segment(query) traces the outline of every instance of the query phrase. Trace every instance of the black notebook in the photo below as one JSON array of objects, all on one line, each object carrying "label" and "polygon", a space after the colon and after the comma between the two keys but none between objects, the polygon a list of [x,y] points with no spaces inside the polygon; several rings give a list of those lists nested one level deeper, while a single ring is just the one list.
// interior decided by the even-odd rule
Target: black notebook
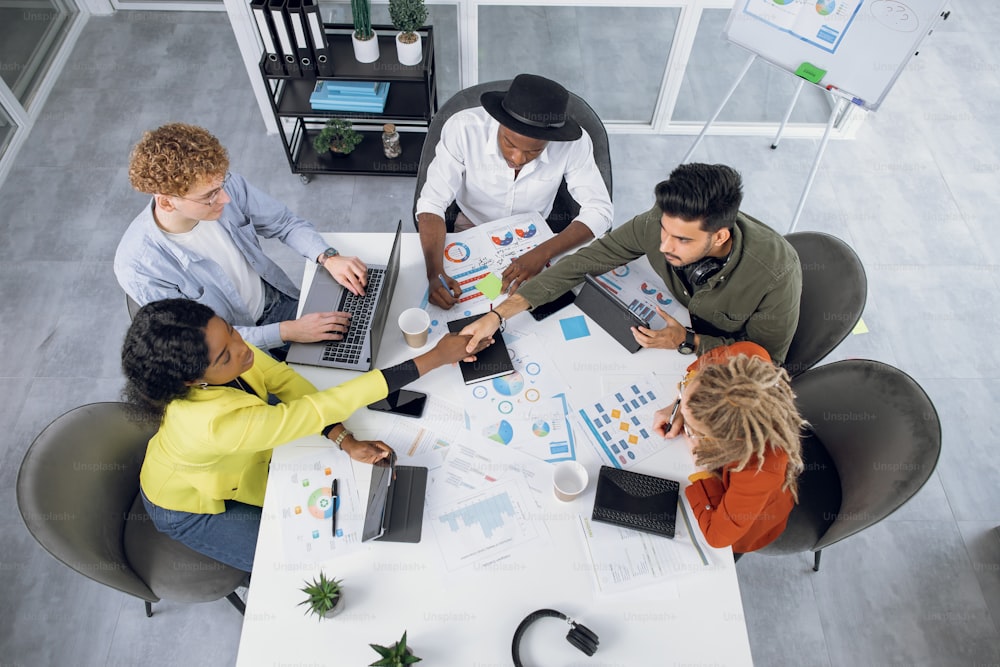
[{"label": "black notebook", "polygon": [[[460,362],[459,364],[465,384],[471,384],[486,380],[511,374],[515,370],[501,332],[497,331],[493,335],[494,343],[477,354],[477,359],[473,362]],[[458,333],[467,325],[481,318],[482,314],[448,322],[449,332]]]},{"label": "black notebook", "polygon": [[662,478],[603,465],[599,473],[592,519],[598,521],[668,537],[674,538],[679,488],[678,482]]}]

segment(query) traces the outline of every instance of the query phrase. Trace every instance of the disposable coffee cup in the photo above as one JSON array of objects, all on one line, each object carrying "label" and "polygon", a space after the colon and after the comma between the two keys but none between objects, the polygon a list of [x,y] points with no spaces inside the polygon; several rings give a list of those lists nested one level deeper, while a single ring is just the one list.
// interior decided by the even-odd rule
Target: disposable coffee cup
[{"label": "disposable coffee cup", "polygon": [[586,489],[589,481],[589,476],[586,469],[579,463],[575,461],[565,461],[554,465],[553,476],[554,493],[560,501],[571,501]]},{"label": "disposable coffee cup", "polygon": [[411,348],[421,348],[427,344],[429,331],[430,321],[428,313],[424,310],[420,308],[411,308],[402,312],[398,320],[398,324],[402,332],[405,341]]}]

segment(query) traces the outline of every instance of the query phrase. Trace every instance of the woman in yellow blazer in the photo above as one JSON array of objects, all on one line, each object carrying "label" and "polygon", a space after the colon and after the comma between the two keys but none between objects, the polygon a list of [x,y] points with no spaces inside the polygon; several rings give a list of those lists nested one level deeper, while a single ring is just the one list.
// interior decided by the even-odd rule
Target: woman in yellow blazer
[{"label": "woman in yellow blazer", "polygon": [[[320,431],[355,460],[373,463],[390,455],[391,449],[383,442],[358,440],[340,423],[357,409],[381,399],[434,368],[466,358],[467,336],[446,335],[432,350],[391,368],[371,371],[338,386],[320,391],[294,370],[243,341],[239,333],[206,306],[182,298],[149,303],[137,312],[124,340],[121,363],[127,381],[123,395],[140,417],[160,424],[150,441],[139,477],[143,501],[157,528],[192,549],[245,571],[251,571],[272,448]],[[281,400],[269,405],[268,394]]]}]

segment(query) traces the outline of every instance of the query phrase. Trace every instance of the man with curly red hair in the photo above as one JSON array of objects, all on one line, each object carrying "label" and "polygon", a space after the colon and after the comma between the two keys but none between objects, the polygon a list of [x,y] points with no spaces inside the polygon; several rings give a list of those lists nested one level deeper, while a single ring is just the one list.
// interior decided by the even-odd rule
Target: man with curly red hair
[{"label": "man with curly red hair", "polygon": [[263,252],[259,238],[276,238],[303,256],[319,263],[343,286],[356,294],[363,294],[368,269],[358,258],[341,256],[324,241],[313,225],[246,181],[241,175],[229,173],[229,155],[217,138],[201,127],[173,122],[146,133],[132,150],[128,175],[135,190],[152,195],[151,201],[128,227],[116,251],[114,269],[120,286],[140,305],[167,298],[186,297],[212,308],[220,317],[233,324],[245,340],[262,349],[277,349],[291,342],[311,342],[341,339],[349,324],[349,314],[341,312],[312,313],[296,319],[299,290],[283,270]]}]

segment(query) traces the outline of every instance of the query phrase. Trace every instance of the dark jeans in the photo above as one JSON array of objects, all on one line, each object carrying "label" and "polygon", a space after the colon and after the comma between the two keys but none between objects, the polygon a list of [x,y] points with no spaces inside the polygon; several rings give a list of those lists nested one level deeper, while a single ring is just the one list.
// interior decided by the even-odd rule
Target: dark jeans
[{"label": "dark jeans", "polygon": [[[288,296],[265,281],[263,282],[265,293],[265,304],[263,314],[257,322],[257,326],[297,319],[298,299]],[[289,346],[289,342],[267,351],[281,362],[285,359]]]},{"label": "dark jeans", "polygon": [[154,504],[141,492],[144,505],[157,529],[169,537],[204,555],[246,572],[252,571],[254,557],[261,518],[261,507],[226,500],[226,510],[219,514],[200,514],[169,510]]}]

